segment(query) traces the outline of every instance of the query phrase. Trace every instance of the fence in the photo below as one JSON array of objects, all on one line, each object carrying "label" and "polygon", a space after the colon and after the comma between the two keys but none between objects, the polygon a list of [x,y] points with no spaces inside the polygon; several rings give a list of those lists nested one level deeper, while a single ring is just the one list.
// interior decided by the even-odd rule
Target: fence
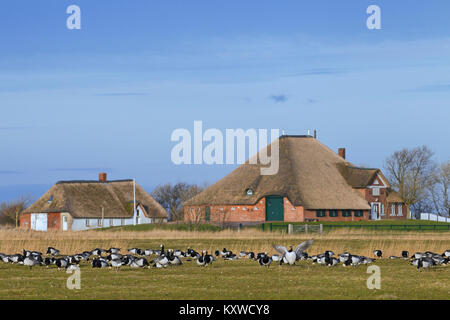
[{"label": "fence", "polygon": [[376,230],[385,230],[408,231],[450,231],[450,224],[433,225],[407,224],[403,225],[399,224],[392,225],[382,224],[375,225],[369,224],[360,225],[350,224],[331,224],[309,225],[305,224],[300,225],[294,224],[274,224],[271,223],[267,224],[261,224],[262,231],[283,231],[289,234],[296,233],[312,233],[316,232],[321,234],[325,230],[329,230],[343,228],[354,228]]},{"label": "fence", "polygon": [[263,231],[267,230],[272,232],[273,230],[283,231],[289,234],[296,233],[307,233],[311,232],[322,233],[323,231],[323,226],[322,224],[318,225],[311,225],[303,224],[305,225],[289,224],[274,224],[270,223],[267,227],[263,224],[261,225],[262,231]]},{"label": "fence", "polygon": [[446,222],[450,223],[450,218],[445,217],[434,214],[426,213],[421,213],[420,216],[420,220],[424,220],[442,222]]}]

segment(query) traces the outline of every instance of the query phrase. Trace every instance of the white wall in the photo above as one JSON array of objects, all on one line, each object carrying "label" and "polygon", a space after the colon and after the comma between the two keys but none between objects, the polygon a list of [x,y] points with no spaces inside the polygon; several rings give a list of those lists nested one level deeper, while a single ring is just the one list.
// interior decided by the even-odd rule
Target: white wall
[{"label": "white wall", "polygon": [[421,213],[420,218],[420,220],[436,221],[443,222],[450,222],[450,218],[448,218],[436,215],[436,214],[425,213]]},{"label": "white wall", "polygon": [[[125,219],[119,219],[113,218],[113,225],[110,224],[110,218],[104,218],[103,227],[119,226],[126,225],[134,225],[136,220],[136,224],[149,224],[154,223],[154,219],[146,217],[142,211],[140,207],[137,208],[137,213],[139,216],[139,223],[136,219],[136,214],[132,217]],[[98,219],[89,219],[89,227],[86,226],[86,219],[76,218],[72,218],[72,225],[71,230],[75,231],[93,229],[101,227],[101,224],[99,227]],[[167,219],[164,219],[164,222],[167,222]],[[100,225],[101,223],[101,217],[100,219]]]}]

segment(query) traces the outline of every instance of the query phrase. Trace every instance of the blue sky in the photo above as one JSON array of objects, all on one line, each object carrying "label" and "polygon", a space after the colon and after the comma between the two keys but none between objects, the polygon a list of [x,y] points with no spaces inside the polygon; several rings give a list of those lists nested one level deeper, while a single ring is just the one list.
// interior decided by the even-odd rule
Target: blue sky
[{"label": "blue sky", "polygon": [[[434,150],[438,161],[449,160],[450,76],[450,1],[440,1],[288,1],[216,1],[208,0],[186,1],[75,1],[37,1],[7,0],[0,3],[0,201],[13,199],[22,193],[30,193],[36,198],[59,179],[96,179],[98,171],[107,171],[112,179],[135,178],[150,191],[157,184],[172,182],[212,183],[230,172],[235,166],[174,166],[169,158],[174,143],[170,141],[171,132],[179,127],[193,130],[193,120],[202,120],[205,128],[279,128],[290,134],[302,134],[317,128],[319,139],[331,148],[346,147],[348,160],[359,165],[381,167],[384,159],[395,150],[426,144]],[[368,30],[366,9],[372,3],[381,7],[382,30]],[[66,9],[71,3],[81,7],[81,30],[68,30]]]}]

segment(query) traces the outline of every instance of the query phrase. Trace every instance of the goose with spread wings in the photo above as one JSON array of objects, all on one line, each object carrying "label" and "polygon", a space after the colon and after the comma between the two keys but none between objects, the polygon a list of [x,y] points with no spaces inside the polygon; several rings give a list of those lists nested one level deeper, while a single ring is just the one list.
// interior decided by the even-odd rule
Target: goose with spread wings
[{"label": "goose with spread wings", "polygon": [[294,265],[297,260],[301,257],[303,252],[307,249],[313,244],[313,240],[312,239],[299,244],[293,251],[293,245],[292,247],[291,245],[289,250],[285,247],[284,246],[276,245],[273,246],[275,250],[282,254],[280,261],[281,266],[283,262],[292,265]]}]

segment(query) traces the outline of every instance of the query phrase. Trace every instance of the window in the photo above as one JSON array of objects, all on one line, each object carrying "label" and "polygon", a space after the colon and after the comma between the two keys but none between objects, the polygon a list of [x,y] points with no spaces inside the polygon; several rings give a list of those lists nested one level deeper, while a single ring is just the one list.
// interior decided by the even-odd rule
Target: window
[{"label": "window", "polygon": [[395,216],[395,204],[391,204],[391,209],[390,216]]},{"label": "window", "polygon": [[355,210],[354,212],[354,216],[357,217],[363,217],[363,210]]},{"label": "window", "polygon": [[398,204],[398,211],[397,215],[399,216],[403,216],[402,211],[402,204]]},{"label": "window", "polygon": [[338,217],[338,210],[336,210],[332,209],[334,210],[329,210],[329,216],[332,217]]},{"label": "window", "polygon": [[326,215],[325,210],[316,210],[316,217],[325,217]]},{"label": "window", "polygon": [[121,219],[121,224],[122,226],[125,225],[125,219]]},{"label": "window", "polygon": [[114,226],[114,220],[112,219],[110,219],[110,224],[109,222],[110,226]]},{"label": "window", "polygon": [[385,205],[381,204],[381,215],[384,216],[385,214],[384,210],[384,206]]},{"label": "window", "polygon": [[246,192],[247,197],[248,196],[252,196],[253,194],[253,190],[251,189],[247,189]]},{"label": "window", "polygon": [[373,188],[372,191],[372,195],[375,196],[379,196],[380,194],[380,189],[378,188]]},{"label": "window", "polygon": [[85,221],[85,225],[86,227],[90,227],[89,219],[86,219]]},{"label": "window", "polygon": [[345,217],[350,217],[351,215],[351,210],[342,210],[342,216]]},{"label": "window", "polygon": [[100,227],[102,227],[102,219],[98,219],[97,221],[97,225]]}]

